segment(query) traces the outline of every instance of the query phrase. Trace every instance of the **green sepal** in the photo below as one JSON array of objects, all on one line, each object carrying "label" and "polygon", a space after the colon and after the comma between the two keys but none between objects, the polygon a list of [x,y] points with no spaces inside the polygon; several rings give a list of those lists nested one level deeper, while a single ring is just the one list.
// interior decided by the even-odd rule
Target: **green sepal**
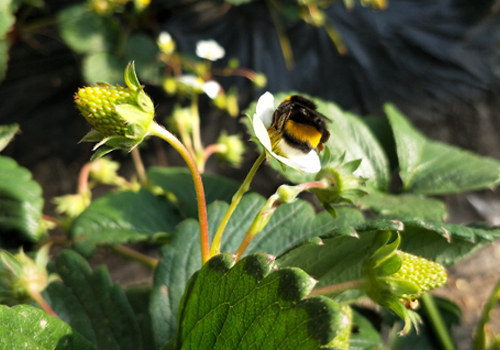
[{"label": "green sepal", "polygon": [[[358,169],[361,164],[362,160],[363,159],[356,159],[351,161],[350,161],[343,164],[341,168],[339,168],[339,172],[340,172],[343,174],[351,174]],[[345,152],[344,155],[345,157]]]},{"label": "green sepal", "polygon": [[3,251],[0,251],[0,258],[1,262],[4,266],[8,268],[16,275],[17,275],[21,274],[23,270],[23,266],[21,264],[15,256],[9,252],[5,250],[1,250]]},{"label": "green sepal", "polygon": [[391,255],[385,260],[374,268],[375,274],[380,277],[388,276],[393,274],[397,272],[401,267],[403,263],[401,258],[398,253]]},{"label": "green sepal", "polygon": [[137,124],[142,125],[152,120],[152,116],[151,113],[145,112],[142,108],[129,104],[122,104],[120,105],[115,105],[115,110],[120,117],[130,124]]},{"label": "green sepal", "polygon": [[372,268],[376,268],[380,265],[387,259],[391,256],[390,255],[396,251],[400,244],[400,236],[398,232],[396,239],[393,242],[382,247],[377,250],[367,261],[367,263],[372,264]]},{"label": "green sepal", "polygon": [[418,295],[421,291],[420,287],[416,284],[410,281],[401,279],[391,278],[385,278],[384,280],[394,294],[399,296],[406,295]]},{"label": "green sepal", "polygon": [[333,206],[328,203],[323,203],[323,206],[328,213],[330,213],[330,216],[331,214],[333,218],[337,218],[337,211]]},{"label": "green sepal", "polygon": [[385,300],[384,306],[390,309],[404,320],[404,325],[403,330],[401,330],[399,334],[402,335],[407,334],[410,330],[412,326],[416,329],[418,329],[418,324],[421,323],[421,319],[419,315],[415,312],[406,308],[400,301],[394,298]]},{"label": "green sepal", "polygon": [[141,85],[137,77],[135,70],[135,64],[133,60],[132,62],[128,63],[128,64],[125,70],[124,77],[125,82],[128,87],[132,90],[136,90],[141,88]]},{"label": "green sepal", "polygon": [[107,147],[109,146],[102,146],[104,147],[99,147],[99,148],[95,150],[90,159],[90,161],[93,161],[98,159],[111,152],[117,148]]},{"label": "green sepal", "polygon": [[79,143],[84,142],[99,142],[103,141],[102,135],[96,130],[95,129],[91,129],[79,142]]}]

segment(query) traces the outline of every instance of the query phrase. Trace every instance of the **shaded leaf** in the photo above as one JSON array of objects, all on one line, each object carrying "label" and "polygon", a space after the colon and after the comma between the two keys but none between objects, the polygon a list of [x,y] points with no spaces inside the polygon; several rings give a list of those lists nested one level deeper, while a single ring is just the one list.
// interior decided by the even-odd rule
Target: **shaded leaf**
[{"label": "shaded leaf", "polygon": [[126,61],[134,61],[137,68],[137,73],[141,79],[141,81],[147,82],[151,84],[161,84],[161,73],[157,58],[158,54],[158,47],[155,41],[149,36],[138,34],[132,36],[127,40],[126,51]]},{"label": "shaded leaf", "polygon": [[148,284],[143,286],[134,286],[126,289],[125,292],[128,300],[135,314],[136,319],[140,329],[142,341],[143,342],[142,347],[144,350],[157,349],[153,332],[151,317],[149,311],[150,297],[152,288]]},{"label": "shaded leaf", "polygon": [[312,288],[315,282],[305,273],[298,269],[281,269],[273,271],[274,257],[263,254],[250,255],[236,264],[234,255],[222,254],[211,259],[190,280],[182,300],[179,315],[179,331],[176,337],[174,349],[198,349],[203,346],[212,349],[275,349],[279,347],[290,349],[315,349],[327,344],[345,327],[339,305],[325,297],[304,298]]},{"label": "shaded leaf", "polygon": [[402,114],[401,112],[391,105],[385,105],[385,110],[393,129],[396,142],[399,162],[400,174],[406,191],[425,194],[451,194],[489,188],[500,182],[500,161],[488,158],[442,143],[429,140],[412,126]]},{"label": "shaded leaf", "polygon": [[[9,143],[15,135],[19,130],[19,125],[17,124],[12,124],[8,125],[0,126],[0,151],[2,151]],[[1,51],[0,54],[1,56]]]},{"label": "shaded leaf", "polygon": [[[59,12],[58,17],[59,27],[60,33],[65,42],[76,52],[85,54],[109,51],[113,50],[119,41],[119,24],[112,16],[101,16],[94,12],[85,4],[70,6]],[[101,76],[97,81],[103,81]]]},{"label": "shaded leaf", "polygon": [[444,203],[438,200],[418,195],[408,194],[394,195],[372,190],[366,195],[356,200],[356,205],[363,209],[371,209],[377,213],[384,216],[390,217],[394,219],[409,218],[415,219],[444,220],[447,215],[447,211]]},{"label": "shaded leaf", "polygon": [[138,192],[126,191],[118,193],[110,193],[92,202],[90,206],[75,219],[69,231],[70,237],[75,240],[74,247],[86,254],[91,254],[97,244],[113,244],[151,240],[167,235],[173,232],[180,219],[174,206],[163,197],[157,196],[143,189]]},{"label": "shaded leaf", "polygon": [[42,218],[43,201],[42,190],[39,184],[33,180],[30,172],[25,168],[20,166],[11,158],[0,156],[0,233],[12,235],[13,233],[17,233],[21,239],[36,242],[40,240],[44,233],[40,228],[40,222]]},{"label": "shaded leaf", "polygon": [[[198,218],[197,207],[196,194],[191,174],[187,168],[181,167],[150,167],[147,172],[148,178],[156,185],[160,186],[165,192],[171,193],[176,197],[178,207],[187,217]],[[232,197],[239,187],[239,183],[231,179],[219,175],[204,173],[202,177],[207,205],[217,200],[230,202]]]},{"label": "shaded leaf", "polygon": [[142,350],[141,334],[133,311],[121,286],[112,284],[107,270],[103,267],[92,271],[86,261],[74,251],[65,250],[57,258],[55,264],[55,272],[61,277],[62,281],[49,284],[45,292],[48,296],[49,302],[58,316],[91,342],[100,350],[123,350],[127,349],[134,350]]},{"label": "shaded leaf", "polygon": [[19,349],[42,350],[96,350],[96,348],[80,334],[76,332],[66,323],[52,316],[37,308],[27,305],[20,305],[10,308],[0,304],[0,318],[2,325],[0,328],[0,348],[16,350]]},{"label": "shaded leaf", "polygon": [[414,220],[412,221],[404,221],[404,230],[401,235],[401,242],[400,249],[436,262],[444,266],[449,266],[454,264],[467,256],[495,238],[500,237],[500,230],[489,230],[478,228],[440,222]]},{"label": "shaded leaf", "polygon": [[381,338],[380,334],[371,323],[371,322],[357,312],[353,310],[353,328],[349,342],[350,350],[381,350],[385,349],[385,345]]},{"label": "shaded leaf", "polygon": [[84,57],[82,69],[85,80],[88,84],[94,84],[97,82],[105,82],[113,85],[116,84],[123,85],[124,81],[123,73],[124,69],[127,65],[128,61],[126,58],[118,56],[109,52],[95,52]]}]

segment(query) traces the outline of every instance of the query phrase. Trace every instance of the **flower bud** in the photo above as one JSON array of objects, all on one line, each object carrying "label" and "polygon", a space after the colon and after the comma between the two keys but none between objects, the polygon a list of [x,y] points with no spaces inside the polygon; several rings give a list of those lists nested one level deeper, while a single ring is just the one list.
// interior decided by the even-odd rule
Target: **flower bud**
[{"label": "flower bud", "polygon": [[366,194],[366,192],[361,188],[364,184],[365,179],[353,175],[354,171],[359,167],[361,160],[359,159],[344,163],[343,158],[344,156],[340,156],[340,165],[331,165],[323,167],[317,174],[315,179],[318,181],[324,181],[329,185],[325,188],[316,188],[312,190],[323,205],[327,206],[338,203],[352,203],[352,200]]},{"label": "flower bud", "polygon": [[38,251],[34,260],[27,256],[22,249],[15,255],[4,250],[0,252],[0,285],[3,290],[0,296],[0,302],[25,302],[29,300],[34,293],[40,293],[53,281],[59,279],[56,274],[48,274],[46,268],[50,245],[45,245]]},{"label": "flower bud", "polygon": [[267,79],[265,75],[260,73],[256,73],[254,77],[254,78],[253,82],[256,87],[261,88],[265,87],[267,84]]},{"label": "flower bud", "polygon": [[238,135],[228,135],[224,130],[217,140],[217,144],[221,146],[226,151],[218,151],[217,154],[218,158],[228,162],[231,166],[235,167],[239,167],[241,164],[245,150],[245,146],[241,139]]},{"label": "flower bud", "polygon": [[118,177],[117,172],[120,166],[119,162],[112,161],[108,158],[101,158],[94,161],[90,164],[90,172],[89,174],[92,180],[98,183],[103,184],[115,184]]},{"label": "flower bud", "polygon": [[177,89],[177,82],[175,78],[173,77],[166,77],[163,81],[162,85],[163,87],[163,88],[167,94],[172,95],[176,93]]},{"label": "flower bud", "polygon": [[168,55],[170,55],[175,51],[176,47],[175,41],[172,39],[171,35],[167,32],[161,32],[158,38],[157,43],[160,50],[162,52]]},{"label": "flower bud", "polygon": [[239,110],[238,100],[237,96],[235,92],[230,91],[226,96],[226,109],[229,115],[233,117],[234,117],[238,116],[240,111]]},{"label": "flower bud", "polygon": [[281,185],[276,192],[278,196],[278,200],[282,203],[291,203],[295,201],[297,196],[300,192],[297,188],[296,186]]},{"label": "flower bud", "polygon": [[168,125],[170,131],[179,133],[183,132],[187,133],[191,133],[193,129],[194,124],[196,121],[196,116],[192,112],[190,108],[182,108],[178,106],[175,106],[173,112],[172,116],[169,117],[167,121]]},{"label": "flower bud", "polygon": [[88,193],[84,194],[70,194],[57,197],[53,197],[53,202],[57,205],[55,209],[57,213],[66,215],[71,218],[75,218],[81,213],[90,205],[91,201],[91,195],[89,191]]}]

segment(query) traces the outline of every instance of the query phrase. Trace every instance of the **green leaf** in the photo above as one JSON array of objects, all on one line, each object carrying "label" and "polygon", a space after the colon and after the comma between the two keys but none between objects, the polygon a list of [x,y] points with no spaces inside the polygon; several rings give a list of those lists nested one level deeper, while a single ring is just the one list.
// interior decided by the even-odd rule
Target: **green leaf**
[{"label": "green leaf", "polygon": [[[201,265],[199,234],[199,224],[194,220],[186,220],[178,226],[170,246],[165,246],[161,251],[162,258],[159,263],[155,272],[154,285],[151,300],[151,310],[157,343],[161,346],[174,336],[176,328],[176,317],[180,299],[189,278]],[[362,215],[356,210],[343,208],[339,209],[339,219],[335,220],[327,213],[315,215],[313,207],[307,202],[302,200],[298,200],[291,204],[283,205],[278,208],[263,231],[259,233],[249,246],[246,253],[263,252],[274,254],[278,254],[306,239],[317,236],[336,227],[340,227],[362,221]],[[235,252],[256,215],[264,204],[266,199],[256,194],[249,194],[244,196],[227,225],[224,234],[221,248],[223,252]],[[211,239],[228,207],[227,203],[217,202],[208,206],[209,230]]]},{"label": "green leaf", "polygon": [[[181,167],[150,167],[147,171],[148,178],[156,185],[162,188],[165,192],[173,194],[177,201],[178,208],[188,217],[197,218],[198,216],[196,194],[191,174],[187,168]],[[239,183],[231,179],[213,174],[203,173],[202,178],[205,192],[206,202],[209,204],[217,200],[230,202],[232,197],[239,187]]]},{"label": "green leaf", "polygon": [[357,312],[353,310],[353,331],[352,331],[349,343],[350,345],[350,350],[381,350],[385,349],[385,345],[381,338],[380,334],[371,323],[367,319]]},{"label": "green leaf", "polygon": [[82,69],[85,80],[88,84],[94,84],[98,81],[102,82],[103,81],[113,85],[118,84],[123,85],[124,82],[123,71],[129,61],[125,58],[121,57],[109,52],[98,52],[84,56]]},{"label": "green leaf", "polygon": [[415,221],[403,221],[405,229],[401,234],[401,243],[399,249],[438,263],[444,266],[449,266],[454,264],[467,256],[495,238],[500,237],[500,231],[496,230],[486,230],[484,229],[440,222],[413,220]]},{"label": "green leaf", "polygon": [[33,242],[37,242],[42,238],[44,233],[40,228],[40,222],[42,218],[43,201],[42,190],[39,184],[33,180],[30,172],[25,168],[20,166],[11,158],[0,156],[0,233],[5,234],[10,234],[17,233],[21,239]]},{"label": "green leaf", "polygon": [[[120,33],[119,25],[118,21],[111,16],[101,16],[94,12],[86,4],[82,4],[69,7],[61,11],[58,16],[59,28],[61,36],[71,49],[78,53],[89,54],[114,50],[119,41]],[[91,82],[103,81],[103,76]],[[124,64],[121,69],[120,76],[123,71]]]},{"label": "green leaf", "polygon": [[128,288],[125,292],[128,300],[135,314],[136,319],[140,329],[142,341],[142,349],[146,350],[153,349],[157,349],[153,332],[151,317],[149,311],[150,297],[152,288],[148,284],[143,286],[135,286]]},{"label": "green leaf", "polygon": [[380,215],[389,217],[393,219],[398,219],[407,218],[427,220],[444,220],[448,214],[444,203],[436,199],[427,198],[421,195],[407,194],[394,195],[380,192],[376,190],[370,190],[368,194],[362,197],[356,199],[356,205],[363,209],[371,209]]},{"label": "green leaf", "polygon": [[6,125],[0,126],[0,151],[2,151],[9,143],[13,138],[15,135],[19,130],[19,125],[17,124],[9,124],[11,125]]},{"label": "green leaf", "polygon": [[6,40],[1,40],[0,38],[0,82],[4,79],[6,75],[9,56],[9,51],[10,43]]},{"label": "green leaf", "polygon": [[104,266],[92,271],[86,261],[74,251],[65,250],[57,258],[55,264],[55,271],[63,281],[51,283],[44,292],[48,295],[48,301],[57,315],[96,346],[100,350],[142,350],[141,336],[138,324],[133,311],[121,286],[112,284],[108,272]]},{"label": "green leaf", "polygon": [[211,259],[190,279],[181,303],[179,315],[179,331],[175,339],[175,349],[197,349],[201,346],[212,349],[274,349],[281,347],[288,349],[316,349],[327,344],[345,327],[339,305],[325,297],[318,297],[303,299],[313,287],[314,281],[305,273],[298,269],[281,269],[273,271],[274,257],[263,254],[251,255],[234,265],[234,255],[222,254]]},{"label": "green leaf", "polygon": [[0,328],[0,349],[15,349],[47,350],[51,349],[58,350],[96,350],[96,348],[81,335],[73,331],[69,325],[37,308],[27,305],[20,305],[10,308],[0,304],[0,318],[2,325]]},{"label": "green leaf", "polygon": [[0,2],[0,83],[5,77],[9,56],[9,49],[11,45],[10,41],[7,35],[13,26],[16,20],[15,13],[21,2],[14,0],[4,0]]},{"label": "green leaf", "polygon": [[252,0],[228,0],[227,2],[235,6],[237,6],[245,4],[252,2]]},{"label": "green leaf", "polygon": [[75,240],[75,248],[90,255],[98,244],[115,244],[151,240],[172,233],[180,220],[174,206],[163,197],[154,195],[148,191],[143,189],[138,192],[127,191],[118,193],[110,193],[92,202],[90,206],[74,220],[69,232],[70,237]]},{"label": "green leaf", "polygon": [[129,36],[126,47],[126,57],[128,61],[134,61],[138,74],[142,81],[157,85],[161,84],[161,74],[158,56],[158,46],[151,36],[149,36],[138,34]]},{"label": "green leaf", "polygon": [[489,188],[500,182],[500,161],[480,156],[443,143],[429,140],[413,127],[406,119],[399,110],[389,104],[385,106],[385,111],[393,128],[399,161],[400,174],[405,190],[410,192],[426,194],[450,194]]},{"label": "green leaf", "polygon": [[[345,152],[345,161],[348,162],[358,159],[362,159],[360,166],[354,173],[355,176],[362,177],[368,179],[374,187],[380,190],[386,190],[389,182],[389,163],[383,150],[376,138],[364,122],[359,117],[347,112],[342,111],[338,106],[330,102],[323,101],[317,98],[313,98],[318,107],[318,111],[322,113],[332,121],[327,125],[331,135],[326,145],[331,150],[331,155],[335,158],[341,155]],[[283,176],[295,183],[301,183],[313,181],[315,176],[314,174],[302,174],[292,169],[287,169]],[[275,95],[275,105],[289,94],[280,93]],[[327,152],[321,152],[320,157],[323,167],[328,159]],[[255,112],[255,103],[249,108],[248,113],[252,119]],[[271,164],[276,171],[281,172],[280,167],[277,161],[272,161]],[[251,128],[250,122],[246,125]]]}]

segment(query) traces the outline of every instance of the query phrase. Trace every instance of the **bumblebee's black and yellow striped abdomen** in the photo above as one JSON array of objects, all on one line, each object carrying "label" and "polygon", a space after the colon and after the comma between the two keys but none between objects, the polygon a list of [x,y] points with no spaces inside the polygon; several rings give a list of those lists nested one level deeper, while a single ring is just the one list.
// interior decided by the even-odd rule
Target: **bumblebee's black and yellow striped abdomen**
[{"label": "bumblebee's black and yellow striped abdomen", "polygon": [[274,113],[272,128],[276,136],[281,134],[282,139],[291,147],[299,150],[305,153],[309,153],[313,148],[317,147],[319,153],[323,148],[323,143],[328,141],[330,134],[326,126],[327,117],[317,111],[317,107],[314,102],[302,96],[292,95],[284,99],[280,104]]}]

